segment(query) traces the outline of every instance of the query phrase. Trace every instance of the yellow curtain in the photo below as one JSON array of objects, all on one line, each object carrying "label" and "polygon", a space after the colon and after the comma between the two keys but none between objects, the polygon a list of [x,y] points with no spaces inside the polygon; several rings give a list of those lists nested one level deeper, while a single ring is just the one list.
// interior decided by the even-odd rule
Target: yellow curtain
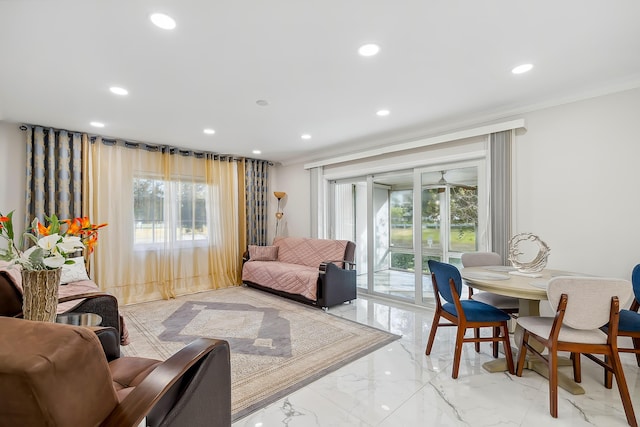
[{"label": "yellow curtain", "polygon": [[[105,144],[98,138],[90,146],[87,172],[89,177],[89,217],[109,224],[100,234],[100,239],[94,256],[93,277],[101,288],[115,295],[121,304],[171,298],[180,295],[241,284],[241,254],[244,249],[243,232],[244,203],[239,196],[245,183],[239,162],[214,158],[210,155],[198,156],[181,154],[179,149],[162,149],[128,148],[121,143]],[[206,204],[206,222],[185,226],[184,209],[193,200],[184,198],[185,188],[197,195],[199,205],[194,202],[194,211]],[[145,209],[154,211],[153,220],[140,220],[141,201],[145,198],[134,193],[141,187],[135,186],[142,181],[150,186],[155,198]]]}]

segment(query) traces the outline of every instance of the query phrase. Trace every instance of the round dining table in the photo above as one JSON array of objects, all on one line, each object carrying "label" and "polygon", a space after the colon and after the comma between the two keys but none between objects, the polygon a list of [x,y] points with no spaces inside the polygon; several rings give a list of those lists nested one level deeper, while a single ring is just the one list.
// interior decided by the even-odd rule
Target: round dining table
[{"label": "round dining table", "polygon": [[[486,266],[482,267],[467,267],[460,270],[463,279],[469,287],[502,295],[518,298],[519,304],[519,317],[540,315],[540,307],[541,301],[547,301],[547,283],[551,278],[559,276],[585,276],[582,274],[559,270],[545,269],[536,273],[523,273],[512,267],[504,266]],[[559,372],[558,385],[573,394],[584,394],[584,389],[569,377]],[[524,368],[535,371],[548,379],[548,372],[546,364],[536,358],[528,358]],[[484,363],[483,367],[490,372],[503,372],[507,370],[506,359],[502,358]],[[523,330],[516,324],[514,335],[514,342],[517,347],[513,353],[516,358],[522,342]],[[547,304],[550,309],[544,310],[548,316],[556,310]],[[558,362],[563,365],[572,364],[568,358]]]}]

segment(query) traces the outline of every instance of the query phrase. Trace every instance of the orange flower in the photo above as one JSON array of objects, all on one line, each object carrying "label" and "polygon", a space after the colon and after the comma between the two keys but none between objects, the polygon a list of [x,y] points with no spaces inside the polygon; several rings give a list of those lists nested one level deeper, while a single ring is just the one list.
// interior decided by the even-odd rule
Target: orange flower
[{"label": "orange flower", "polygon": [[83,230],[91,227],[91,225],[90,221],[88,217],[83,217],[81,218],[75,218],[77,219],[75,220],[79,222],[81,227]]},{"label": "orange flower", "polygon": [[68,227],[66,233],[66,234],[74,236],[78,234],[81,228],[79,224],[74,220],[66,220],[63,222],[67,223]]},{"label": "orange flower", "polygon": [[98,238],[97,234],[93,234],[85,243],[86,246],[88,250],[88,253],[91,254],[94,250],[94,248],[97,243]]},{"label": "orange flower", "polygon": [[45,227],[42,223],[38,222],[37,228],[39,229],[37,231],[40,235],[45,236],[49,236],[51,231],[51,223],[49,226]]}]

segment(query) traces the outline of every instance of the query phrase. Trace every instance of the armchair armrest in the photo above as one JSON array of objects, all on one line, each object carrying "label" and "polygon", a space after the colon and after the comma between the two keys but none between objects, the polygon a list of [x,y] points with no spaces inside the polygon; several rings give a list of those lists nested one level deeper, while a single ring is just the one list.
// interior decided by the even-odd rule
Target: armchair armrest
[{"label": "armchair armrest", "polygon": [[82,299],[94,298],[107,296],[108,297],[113,297],[112,295],[104,292],[89,292],[85,293],[79,294],[64,296],[66,297],[61,297],[58,299],[58,303],[62,303],[75,300]]},{"label": "armchair armrest", "polygon": [[337,266],[339,265],[337,264],[342,264],[342,268],[344,269],[351,270],[355,268],[356,264],[353,262],[346,260],[342,259],[344,260],[330,260],[321,262],[319,266],[319,269],[321,273],[325,272],[328,264],[333,264]]},{"label": "armchair armrest", "polygon": [[[214,339],[199,338],[156,367],[116,408],[101,425],[106,427],[137,426],[146,415],[153,426],[164,420],[167,415],[171,415],[171,421],[167,424],[172,426],[189,425],[231,425],[231,403],[230,354],[228,342]],[[211,408],[216,412],[216,418],[211,418]],[[196,410],[203,407],[208,411]],[[175,404],[175,400],[180,400],[180,404]],[[175,408],[178,413],[170,413]],[[164,397],[172,399],[166,402]],[[201,420],[198,416],[207,418]]]},{"label": "armchair armrest", "polygon": [[318,289],[318,305],[323,308],[331,306],[356,299],[357,295],[356,274],[356,269],[339,268],[334,262],[323,262],[320,267],[319,281],[321,285]]},{"label": "armchair armrest", "polygon": [[[58,299],[58,304],[68,303],[63,312],[97,313],[102,317],[102,322],[99,326],[111,327],[115,328],[122,335],[125,328],[121,321],[118,304],[116,297],[107,293],[99,291],[81,293],[65,296]],[[72,303],[77,300],[76,304]]]}]

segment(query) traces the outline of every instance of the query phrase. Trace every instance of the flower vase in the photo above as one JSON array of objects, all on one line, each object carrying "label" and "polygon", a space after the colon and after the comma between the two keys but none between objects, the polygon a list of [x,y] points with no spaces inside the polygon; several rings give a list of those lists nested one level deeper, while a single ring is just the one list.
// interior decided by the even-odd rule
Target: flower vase
[{"label": "flower vase", "polygon": [[58,298],[58,291],[60,283],[61,273],[61,268],[51,270],[42,270],[32,271],[22,270],[23,302],[23,313],[24,319],[38,321],[55,322],[57,312]]}]

